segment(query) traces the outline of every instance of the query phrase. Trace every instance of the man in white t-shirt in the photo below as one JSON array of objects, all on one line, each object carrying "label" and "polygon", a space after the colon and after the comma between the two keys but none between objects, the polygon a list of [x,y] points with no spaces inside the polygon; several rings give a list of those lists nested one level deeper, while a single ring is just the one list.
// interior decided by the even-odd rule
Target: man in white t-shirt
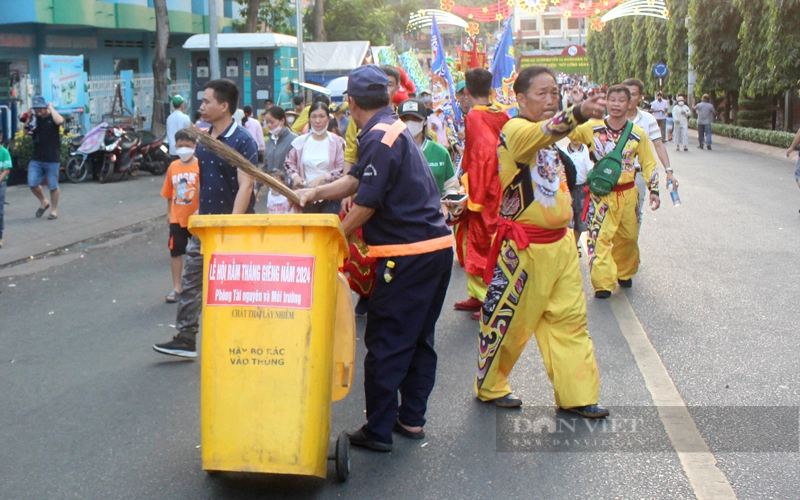
[{"label": "man in white t-shirt", "polygon": [[655,100],[651,104],[651,112],[657,123],[661,134],[662,142],[666,142],[666,133],[667,113],[669,106],[668,101],[663,98],[663,94],[661,92],[657,92]]},{"label": "man in white t-shirt", "polygon": [[[644,83],[637,79],[628,79],[622,82],[631,92],[631,99],[627,115],[628,119],[643,129],[647,134],[665,171],[667,180],[674,182],[674,189],[678,188],[678,181],[674,177],[665,145],[662,140],[662,133],[654,116],[639,109],[638,105],[642,99]],[[642,210],[644,206],[644,197],[647,190],[647,184],[641,173],[641,166],[635,160],[636,176],[635,180],[639,195],[639,200],[637,213],[640,227],[642,219]]]},{"label": "man in white t-shirt", "polygon": [[169,154],[173,161],[178,159],[175,144],[175,133],[183,128],[191,126],[192,123],[188,115],[183,112],[185,105],[185,99],[179,95],[175,95],[171,100],[174,110],[168,117],[166,121],[166,134],[169,147]]}]

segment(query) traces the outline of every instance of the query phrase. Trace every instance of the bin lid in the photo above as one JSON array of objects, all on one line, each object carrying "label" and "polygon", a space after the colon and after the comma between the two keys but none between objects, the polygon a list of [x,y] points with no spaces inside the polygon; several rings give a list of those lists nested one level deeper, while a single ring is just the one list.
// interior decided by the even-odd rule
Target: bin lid
[{"label": "bin lid", "polygon": [[291,227],[295,226],[308,227],[327,227],[335,229],[338,234],[340,249],[346,257],[348,253],[347,242],[339,217],[331,214],[303,214],[281,215],[257,214],[241,214],[237,215],[200,215],[189,217],[189,229],[219,227]]}]

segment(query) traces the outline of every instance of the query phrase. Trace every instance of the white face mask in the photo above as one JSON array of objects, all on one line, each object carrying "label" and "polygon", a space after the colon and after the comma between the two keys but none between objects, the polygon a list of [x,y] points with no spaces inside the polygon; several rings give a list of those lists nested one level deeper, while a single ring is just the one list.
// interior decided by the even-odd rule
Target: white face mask
[{"label": "white face mask", "polygon": [[272,129],[269,129],[269,131],[273,138],[277,138],[280,134],[282,130],[282,126],[280,125],[279,125]]},{"label": "white face mask", "polygon": [[294,123],[295,119],[293,116],[290,116],[286,118],[287,124],[292,125]]},{"label": "white face mask", "polygon": [[423,122],[409,120],[406,124],[407,127],[412,136],[415,137],[422,132],[423,128]]},{"label": "white face mask", "polygon": [[324,127],[318,130],[317,129],[312,127],[311,130],[312,134],[318,136],[322,136],[326,134],[327,134],[327,129],[328,128]]},{"label": "white face mask", "polygon": [[185,147],[176,148],[176,152],[183,163],[187,163],[193,158],[195,151],[193,148]]}]

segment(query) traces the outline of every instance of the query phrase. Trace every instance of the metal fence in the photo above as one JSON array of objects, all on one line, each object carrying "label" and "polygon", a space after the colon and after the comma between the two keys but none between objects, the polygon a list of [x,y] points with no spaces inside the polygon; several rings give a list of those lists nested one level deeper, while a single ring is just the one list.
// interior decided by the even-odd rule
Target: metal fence
[{"label": "metal fence", "polygon": [[[123,90],[127,82],[115,75],[91,76],[88,82],[88,94],[89,120],[92,127],[103,121],[103,116],[111,113],[117,84],[123,84]],[[145,118],[144,128],[150,129],[153,107],[153,74],[138,74],[132,79],[133,107],[129,110],[135,115],[139,115]],[[168,97],[178,94],[188,96],[190,89],[190,81],[177,81],[168,85]],[[191,106],[191,100],[187,98],[187,105]],[[187,115],[192,110],[186,109]]]}]

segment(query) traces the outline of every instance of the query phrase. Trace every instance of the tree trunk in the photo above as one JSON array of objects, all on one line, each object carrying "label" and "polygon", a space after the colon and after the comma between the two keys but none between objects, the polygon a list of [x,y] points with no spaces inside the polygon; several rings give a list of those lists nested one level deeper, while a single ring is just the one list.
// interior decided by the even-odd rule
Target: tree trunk
[{"label": "tree trunk", "polygon": [[164,134],[166,130],[165,123],[166,119],[165,114],[167,107],[168,96],[167,87],[167,49],[170,33],[169,21],[166,0],[154,0],[154,6],[156,22],[156,40],[152,66],[153,72],[153,111],[151,123],[151,131],[156,137]]},{"label": "tree trunk", "polygon": [[313,14],[314,30],[313,41],[327,41],[324,25],[324,0],[315,0]]},{"label": "tree trunk", "polygon": [[261,0],[248,0],[247,9],[247,14],[245,26],[245,32],[250,33],[256,32],[258,21],[258,17],[259,11],[261,4]]}]

